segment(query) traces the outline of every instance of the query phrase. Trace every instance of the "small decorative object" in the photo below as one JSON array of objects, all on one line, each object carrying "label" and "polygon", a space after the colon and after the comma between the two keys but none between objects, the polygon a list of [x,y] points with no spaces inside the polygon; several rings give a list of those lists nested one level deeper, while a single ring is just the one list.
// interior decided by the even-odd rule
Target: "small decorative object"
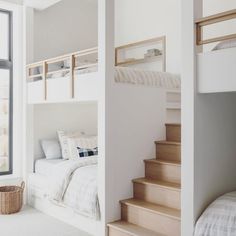
[{"label": "small decorative object", "polygon": [[160,50],[155,48],[147,50],[147,52],[148,53],[144,54],[144,58],[149,58],[161,55],[162,54]]},{"label": "small decorative object", "polygon": [[18,186],[6,186],[0,187],[0,214],[4,215],[16,213],[20,211],[22,207],[23,203],[23,194],[25,186],[25,184],[26,183],[22,182],[20,187]]}]

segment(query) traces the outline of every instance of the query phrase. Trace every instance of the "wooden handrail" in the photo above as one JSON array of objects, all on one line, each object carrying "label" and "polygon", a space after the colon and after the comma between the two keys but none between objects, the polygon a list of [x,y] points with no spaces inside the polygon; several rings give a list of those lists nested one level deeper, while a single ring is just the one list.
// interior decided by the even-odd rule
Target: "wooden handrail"
[{"label": "wooden handrail", "polygon": [[201,18],[195,21],[196,27],[196,40],[197,45],[202,45],[216,42],[223,41],[231,39],[236,39],[236,34],[232,34],[224,36],[203,40],[202,32],[202,28],[205,26],[215,24],[221,22],[227,21],[232,19],[236,19],[236,9],[235,9],[233,10],[232,10],[217,14],[206,17]]},{"label": "wooden handrail", "polygon": [[92,48],[91,48],[79,51],[72,53],[67,54],[52,58],[37,62],[33,63],[27,65],[27,69],[31,69],[36,67],[43,66],[44,63],[51,64],[62,61],[67,60],[68,60],[72,57],[70,56],[74,56],[75,58],[87,55],[96,53],[98,52],[98,48],[96,47]]}]

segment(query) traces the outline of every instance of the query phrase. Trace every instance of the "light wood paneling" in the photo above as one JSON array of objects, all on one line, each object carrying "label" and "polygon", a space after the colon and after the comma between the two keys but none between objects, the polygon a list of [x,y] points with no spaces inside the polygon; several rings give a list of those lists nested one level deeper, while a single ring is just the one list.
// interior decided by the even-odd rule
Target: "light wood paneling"
[{"label": "light wood paneling", "polygon": [[180,211],[149,203],[133,199],[130,200],[123,201],[121,202],[122,214],[122,219],[129,222],[159,233],[161,233],[170,236],[180,236]]},{"label": "light wood paneling", "polygon": [[156,143],[156,158],[162,160],[177,161],[181,161],[181,144],[177,142],[159,141],[158,141],[154,143]]},{"label": "light wood paneling", "polygon": [[147,178],[156,179],[164,181],[176,183],[180,184],[181,182],[181,166],[180,162],[170,161],[165,161],[153,159],[149,160],[145,160],[145,175]]},{"label": "light wood paneling", "polygon": [[108,224],[109,228],[109,235],[112,236],[164,236],[164,235],[154,232],[136,225],[130,223],[125,221],[118,221],[110,224]]},{"label": "light wood paneling", "polygon": [[181,142],[181,128],[180,124],[166,124],[166,140],[168,141]]},{"label": "light wood paneling", "polygon": [[133,180],[134,187],[133,185],[134,193],[134,198],[143,200],[152,203],[169,207],[171,208],[180,209],[181,205],[180,185],[157,180],[154,180],[142,178],[140,179]]},{"label": "light wood paneling", "polygon": [[210,43],[228,40],[230,39],[234,39],[236,38],[236,34],[231,34],[219,37],[208,39],[203,40],[202,28],[205,26],[215,24],[221,22],[232,20],[232,19],[236,19],[236,9],[232,10],[220,13],[206,17],[199,19],[195,21],[196,27],[196,41],[197,45],[209,44]]}]

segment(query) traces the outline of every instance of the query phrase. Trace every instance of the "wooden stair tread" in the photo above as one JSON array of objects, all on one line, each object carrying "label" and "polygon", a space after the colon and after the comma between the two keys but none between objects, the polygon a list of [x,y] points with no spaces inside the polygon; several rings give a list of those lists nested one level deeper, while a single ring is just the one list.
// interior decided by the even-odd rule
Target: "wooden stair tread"
[{"label": "wooden stair tread", "polygon": [[145,201],[133,198],[131,199],[129,199],[120,201],[121,203],[126,205],[129,206],[133,206],[142,209],[152,212],[156,214],[162,215],[167,217],[172,218],[176,220],[180,220],[181,218],[181,214],[180,210],[175,209],[159,205],[150,203]]},{"label": "wooden stair tread", "polygon": [[110,227],[125,233],[131,236],[165,236],[162,234],[160,234],[144,228],[134,224],[130,223],[126,221],[115,221],[117,222],[110,223],[109,222],[108,227]]},{"label": "wooden stair tread", "polygon": [[147,159],[143,161],[146,162],[157,164],[164,164],[168,165],[181,166],[181,162],[180,161],[168,160],[154,159]]},{"label": "wooden stair tread", "polygon": [[164,181],[152,179],[146,178],[136,178],[138,179],[134,179],[133,182],[136,183],[145,184],[154,185],[164,188],[173,190],[178,191],[182,190],[181,189],[181,185],[177,183],[172,183]]},{"label": "wooden stair tread", "polygon": [[179,142],[168,141],[164,140],[165,141],[155,141],[156,144],[170,145],[174,145],[179,146],[182,144]]},{"label": "wooden stair tread", "polygon": [[182,125],[179,123],[166,123],[165,126],[178,126],[178,127]]}]

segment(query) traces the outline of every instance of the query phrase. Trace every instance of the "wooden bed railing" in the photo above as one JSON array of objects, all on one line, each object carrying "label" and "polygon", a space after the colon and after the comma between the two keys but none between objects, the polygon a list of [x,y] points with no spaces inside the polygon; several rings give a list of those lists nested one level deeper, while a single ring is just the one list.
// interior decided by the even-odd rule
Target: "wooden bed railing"
[{"label": "wooden bed railing", "polygon": [[196,27],[196,41],[197,45],[202,45],[216,42],[228,40],[232,39],[236,39],[236,34],[231,34],[224,36],[207,39],[203,40],[202,29],[205,25],[206,26],[222,22],[227,21],[232,19],[236,19],[236,9],[230,11],[228,11],[210,16],[199,19],[195,21]]},{"label": "wooden bed railing", "polygon": [[[52,75],[56,73],[61,73],[65,72],[70,74],[71,84],[71,89],[72,98],[74,98],[74,89],[75,71],[88,68],[93,67],[97,65],[97,61],[93,63],[85,63],[82,65],[79,64],[79,58],[90,55],[99,53],[98,52],[98,47],[88,49],[69,54],[64,55],[38,62],[27,65],[27,81],[29,82],[37,78],[41,78],[43,80],[45,91],[45,101],[47,98],[47,79],[49,75]],[[49,69],[50,65],[58,63],[62,63],[66,61],[69,62],[67,67],[62,67],[61,69],[57,70],[53,70],[49,71]],[[36,69],[38,73],[34,73]]]}]

